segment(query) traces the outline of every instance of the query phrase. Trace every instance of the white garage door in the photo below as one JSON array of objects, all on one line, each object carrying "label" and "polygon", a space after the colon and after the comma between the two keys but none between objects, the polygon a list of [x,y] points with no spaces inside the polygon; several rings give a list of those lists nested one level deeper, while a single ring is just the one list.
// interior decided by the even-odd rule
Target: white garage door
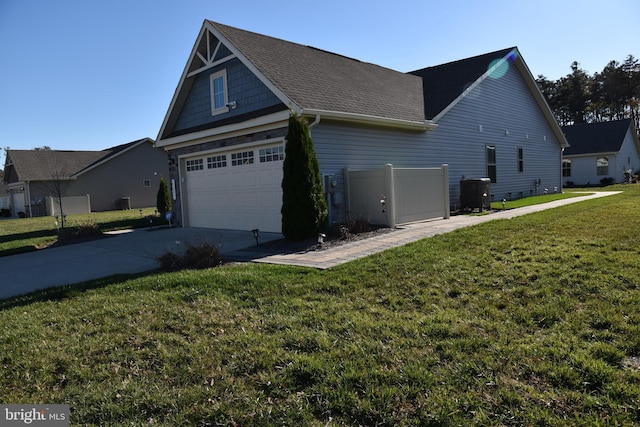
[{"label": "white garage door", "polygon": [[243,230],[259,229],[270,232],[281,232],[281,213],[282,195],[281,184],[283,173],[284,146],[282,145],[260,147],[231,151],[187,159],[185,170],[187,215],[189,220],[189,226],[198,227]]}]

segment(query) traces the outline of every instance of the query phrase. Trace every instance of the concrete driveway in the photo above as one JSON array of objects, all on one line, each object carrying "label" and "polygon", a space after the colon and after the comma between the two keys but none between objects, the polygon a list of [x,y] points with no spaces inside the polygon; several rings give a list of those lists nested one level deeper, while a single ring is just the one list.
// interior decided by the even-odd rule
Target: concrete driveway
[{"label": "concrete driveway", "polygon": [[[118,274],[133,274],[158,269],[157,257],[167,251],[178,252],[188,243],[208,243],[218,246],[222,255],[253,246],[256,242],[251,231],[238,231],[192,228],[157,228],[152,230],[146,229],[117,233],[101,239],[0,258],[0,300],[46,288],[74,284]],[[282,234],[260,232],[259,243],[282,238]]]}]

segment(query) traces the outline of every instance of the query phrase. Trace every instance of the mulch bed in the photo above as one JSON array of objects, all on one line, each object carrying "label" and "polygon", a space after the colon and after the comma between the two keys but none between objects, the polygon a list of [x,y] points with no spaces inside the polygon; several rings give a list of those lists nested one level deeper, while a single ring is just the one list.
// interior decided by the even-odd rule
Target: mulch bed
[{"label": "mulch bed", "polygon": [[267,250],[290,252],[299,252],[322,251],[339,246],[350,243],[393,232],[396,229],[383,226],[372,226],[368,231],[353,233],[344,232],[339,235],[331,233],[327,234],[322,245],[318,244],[317,238],[312,238],[299,241],[293,241],[285,239],[281,239],[259,244],[260,249]]}]

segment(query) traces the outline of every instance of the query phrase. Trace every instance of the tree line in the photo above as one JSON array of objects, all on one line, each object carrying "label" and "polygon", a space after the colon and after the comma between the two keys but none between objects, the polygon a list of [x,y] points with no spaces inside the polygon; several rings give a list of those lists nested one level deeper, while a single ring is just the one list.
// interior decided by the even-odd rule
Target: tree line
[{"label": "tree line", "polygon": [[547,79],[544,75],[539,75],[536,80],[539,87],[546,99],[560,126],[627,119],[633,119],[636,129],[640,129],[640,63],[633,55],[628,55],[623,63],[613,60],[608,63],[601,72],[597,72],[591,75],[581,68],[579,63],[574,61],[571,65],[571,73],[555,81]]}]

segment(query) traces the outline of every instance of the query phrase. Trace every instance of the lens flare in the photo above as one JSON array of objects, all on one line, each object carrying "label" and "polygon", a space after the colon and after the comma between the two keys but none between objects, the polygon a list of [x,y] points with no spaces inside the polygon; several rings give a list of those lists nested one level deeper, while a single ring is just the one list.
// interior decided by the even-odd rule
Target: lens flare
[{"label": "lens flare", "polygon": [[510,63],[514,62],[517,58],[517,53],[514,49],[507,57],[493,60],[488,67],[489,77],[494,79],[498,79],[502,77],[506,74],[510,67]]}]

